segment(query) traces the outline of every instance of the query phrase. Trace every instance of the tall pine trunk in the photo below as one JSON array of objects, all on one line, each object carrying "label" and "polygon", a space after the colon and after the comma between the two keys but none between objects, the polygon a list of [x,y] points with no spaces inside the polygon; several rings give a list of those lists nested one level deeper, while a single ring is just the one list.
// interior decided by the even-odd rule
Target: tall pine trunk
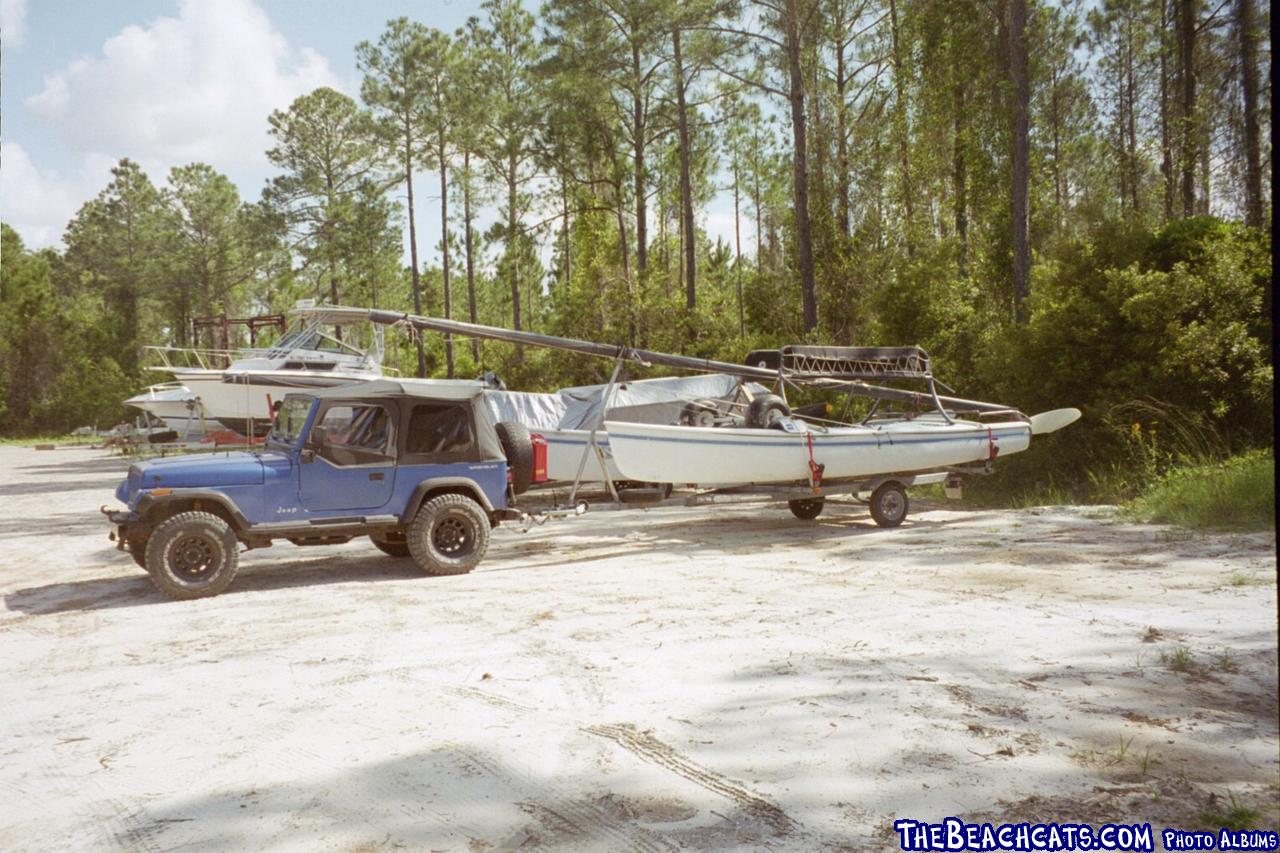
[{"label": "tall pine trunk", "polygon": [[790,112],[793,132],[794,162],[795,231],[797,260],[801,277],[804,331],[807,335],[817,324],[816,281],[813,256],[809,209],[804,84],[801,65],[800,11],[797,7],[798,0],[787,0],[784,13],[785,44],[788,66]]},{"label": "tall pine trunk", "polygon": [[1197,143],[1196,78],[1194,60],[1197,23],[1197,0],[1178,0],[1178,38],[1181,99],[1181,149],[1180,154],[1182,207],[1184,218],[1195,214],[1195,174],[1198,158]]},{"label": "tall pine trunk", "polygon": [[643,289],[648,263],[647,234],[647,208],[645,170],[645,139],[646,125],[643,100],[642,67],[638,40],[632,39],[632,70],[634,85],[632,110],[633,158],[634,184],[636,219],[635,229],[636,239],[636,265],[637,275]]},{"label": "tall pine trunk", "polygon": [[564,278],[563,287],[567,288],[571,284],[572,276],[572,257],[570,237],[570,217],[568,196],[569,192],[567,176],[561,175],[561,195],[563,223],[562,228],[563,260]]},{"label": "tall pine trunk", "polygon": [[506,182],[507,180],[507,233],[506,237],[507,251],[510,264],[513,328],[522,331],[521,310],[521,303],[517,233],[518,224],[517,217],[517,167],[515,153],[511,151],[508,155]]},{"label": "tall pine trunk", "polygon": [[957,68],[953,95],[954,105],[953,152],[953,180],[954,224],[958,245],[958,271],[961,276],[968,276],[967,174],[964,142],[965,126],[965,92],[963,83]]},{"label": "tall pine trunk", "polygon": [[835,84],[837,149],[836,153],[837,217],[842,236],[847,240],[851,234],[849,197],[850,193],[847,115],[848,108],[844,98],[848,82],[846,66],[844,40],[846,27],[843,18],[843,6],[839,6],[840,17],[836,23],[836,36],[835,40],[836,66]]},{"label": "tall pine trunk", "polygon": [[613,187],[615,217],[618,230],[622,272],[627,308],[628,342],[633,348],[636,344],[637,331],[636,312],[636,302],[629,262],[628,239],[623,197],[622,173],[615,161],[613,171]]},{"label": "tall pine trunk", "polygon": [[735,240],[735,270],[739,327],[739,338],[745,338],[745,320],[743,295],[743,279],[740,226],[740,172],[738,154],[735,150],[733,162],[733,185]]},{"label": "tall pine trunk", "polygon": [[1028,210],[1029,204],[1029,118],[1030,88],[1028,64],[1026,26],[1027,20],[1027,0],[1010,0],[1010,68],[1013,87],[1012,191],[1011,204],[1015,320],[1021,324],[1028,320],[1026,300],[1029,295],[1030,259]]},{"label": "tall pine trunk", "polygon": [[1160,23],[1158,48],[1159,62],[1160,134],[1161,157],[1160,170],[1163,180],[1163,215],[1166,222],[1173,218],[1175,191],[1175,185],[1170,118],[1171,106],[1169,88],[1168,50],[1169,0],[1160,0]]},{"label": "tall pine trunk", "polygon": [[1257,53],[1258,42],[1257,19],[1253,0],[1236,0],[1236,12],[1241,64],[1241,80],[1243,99],[1243,131],[1245,152],[1245,223],[1258,228],[1264,227],[1262,191],[1262,178],[1258,108],[1259,75]]},{"label": "tall pine trunk", "polygon": [[764,249],[762,239],[762,206],[760,177],[761,165],[759,161],[760,145],[759,137],[753,129],[753,154],[754,158],[752,173],[753,180],[752,187],[752,194],[754,211],[757,281],[763,272],[763,259]]},{"label": "tall pine trunk", "polygon": [[[463,150],[463,180],[462,185],[464,229],[464,244],[467,285],[469,322],[477,323],[477,305],[474,273],[473,250],[473,213],[471,202],[470,150]],[[480,340],[472,337],[471,346],[474,361],[478,366],[480,362]]]},{"label": "tall pine trunk", "polygon": [[[422,315],[422,307],[420,279],[416,238],[411,139],[409,125],[405,123],[404,161],[406,177],[408,218],[410,242],[412,292],[415,315]],[[420,335],[414,335],[417,358],[417,377],[426,377],[426,366],[424,346]]]},{"label": "tall pine trunk", "polygon": [[691,180],[691,156],[684,74],[681,51],[681,31],[677,26],[672,33],[673,41],[674,79],[677,104],[677,122],[680,166],[680,218],[686,304],[686,309],[693,310],[696,305],[696,249]]},{"label": "tall pine trunk", "polygon": [[[440,168],[441,215],[442,235],[443,303],[444,319],[451,319],[450,247],[449,242],[447,165],[447,156],[445,142],[442,131],[437,144]],[[444,337],[446,360],[446,378],[454,378],[455,373],[452,335],[447,333]]]},{"label": "tall pine trunk", "polygon": [[904,238],[907,257],[912,257],[914,253],[914,219],[913,190],[909,147],[910,135],[908,126],[906,82],[904,66],[901,54],[900,34],[896,0],[889,0],[892,53],[894,73],[895,107],[893,126],[899,153],[901,194],[905,219]]},{"label": "tall pine trunk", "polygon": [[1125,135],[1126,143],[1125,169],[1128,175],[1127,183],[1130,195],[1130,203],[1136,219],[1139,215],[1139,165],[1136,130],[1137,95],[1136,90],[1133,24],[1131,15],[1126,15],[1125,84],[1125,94],[1124,101],[1126,109]]}]

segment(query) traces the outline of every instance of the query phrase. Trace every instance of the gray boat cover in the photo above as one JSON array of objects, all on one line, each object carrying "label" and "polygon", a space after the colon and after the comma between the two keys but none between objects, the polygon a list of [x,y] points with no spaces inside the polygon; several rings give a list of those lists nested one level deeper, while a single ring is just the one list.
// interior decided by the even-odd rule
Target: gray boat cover
[{"label": "gray boat cover", "polygon": [[[732,397],[740,382],[739,378],[725,374],[708,374],[688,377],[668,377],[632,381],[619,384],[613,391],[607,416],[611,420],[636,423],[667,424],[678,423],[680,414],[687,402],[694,400],[716,400]],[[608,386],[604,384],[566,388],[554,393],[532,393],[488,390],[484,394],[485,403],[496,421],[519,420],[531,429],[589,429],[598,422],[604,392]],[[753,395],[769,392],[763,385],[748,382],[743,385]]]}]

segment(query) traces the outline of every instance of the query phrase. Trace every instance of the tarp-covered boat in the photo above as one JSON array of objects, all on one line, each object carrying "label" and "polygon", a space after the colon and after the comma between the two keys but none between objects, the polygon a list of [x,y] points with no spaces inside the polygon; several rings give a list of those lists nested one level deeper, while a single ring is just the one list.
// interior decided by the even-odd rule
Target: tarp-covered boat
[{"label": "tarp-covered boat", "polygon": [[[601,411],[609,385],[603,384],[565,388],[553,393],[537,393],[494,390],[484,392],[485,403],[496,420],[520,422],[546,439],[548,446],[548,480],[571,481],[576,479],[585,452],[587,457],[582,476],[583,481],[602,481],[604,477],[597,454],[588,451],[592,427],[602,422]],[[744,383],[737,377],[723,373],[688,377],[670,377],[623,382],[613,388],[605,417],[609,420],[631,424],[677,424],[696,416],[706,418],[727,417],[738,401]],[[622,474],[611,460],[611,447],[607,429],[597,429],[596,440],[604,454],[610,480],[634,479]],[[767,389],[755,383],[746,383],[745,388],[751,394],[767,393]]]}]

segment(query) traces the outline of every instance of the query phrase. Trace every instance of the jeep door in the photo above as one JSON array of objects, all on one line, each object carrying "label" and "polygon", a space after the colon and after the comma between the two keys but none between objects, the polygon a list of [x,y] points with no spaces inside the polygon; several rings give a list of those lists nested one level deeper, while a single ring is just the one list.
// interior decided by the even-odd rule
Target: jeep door
[{"label": "jeep door", "polygon": [[299,489],[302,506],[309,511],[350,510],[368,510],[384,506],[392,496],[396,469],[395,440],[396,411],[392,404],[379,402],[324,401],[317,415],[308,444],[309,453],[305,454],[300,469]]}]

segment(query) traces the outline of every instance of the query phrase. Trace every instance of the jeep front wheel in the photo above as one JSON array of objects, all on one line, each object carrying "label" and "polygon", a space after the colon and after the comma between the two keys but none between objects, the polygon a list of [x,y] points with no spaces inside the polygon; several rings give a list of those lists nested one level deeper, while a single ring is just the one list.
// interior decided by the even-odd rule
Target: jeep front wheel
[{"label": "jeep front wheel", "polygon": [[410,525],[406,537],[410,554],[422,572],[434,575],[451,575],[469,573],[482,559],[487,549],[490,532],[490,525],[486,513],[475,501],[464,495],[450,493],[437,496],[427,501],[421,506]]},{"label": "jeep front wheel", "polygon": [[238,552],[235,534],[225,520],[213,514],[204,512],[186,512],[171,517],[155,528],[146,543],[146,568],[156,586],[172,598],[182,600],[213,596],[225,590],[232,581],[238,568]]}]

